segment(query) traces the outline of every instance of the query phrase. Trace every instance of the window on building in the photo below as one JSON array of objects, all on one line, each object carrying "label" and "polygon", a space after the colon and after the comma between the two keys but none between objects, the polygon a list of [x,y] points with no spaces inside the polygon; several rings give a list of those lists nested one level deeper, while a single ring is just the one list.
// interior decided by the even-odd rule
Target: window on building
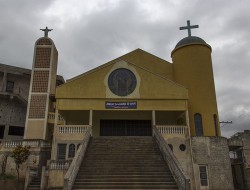
[{"label": "window on building", "polygon": [[14,89],[14,82],[12,81],[7,81],[6,90],[6,92],[8,92],[12,93]]},{"label": "window on building", "polygon": [[74,144],[70,144],[69,146],[68,155],[69,158],[73,158],[75,155],[75,145]]},{"label": "window on building", "polygon": [[217,120],[217,116],[215,113],[213,116],[214,121],[215,135],[218,136],[218,127],[217,122],[218,124]]},{"label": "window on building", "polygon": [[185,151],[186,149],[186,145],[182,144],[179,146],[179,148],[181,151]]},{"label": "window on building", "polygon": [[207,166],[199,166],[200,180],[201,187],[202,186],[208,186],[208,181],[207,170]]},{"label": "window on building", "polygon": [[0,125],[0,139],[3,139],[4,135],[5,127],[4,125]]},{"label": "window on building", "polygon": [[65,160],[66,158],[66,150],[67,144],[58,144],[57,149],[57,159],[60,160],[60,159]]},{"label": "window on building", "polygon": [[196,136],[203,136],[203,130],[202,119],[202,115],[198,113],[197,112],[194,116],[195,128]]},{"label": "window on building", "polygon": [[24,127],[14,126],[10,126],[9,128],[8,135],[21,136],[25,135],[24,134]]}]

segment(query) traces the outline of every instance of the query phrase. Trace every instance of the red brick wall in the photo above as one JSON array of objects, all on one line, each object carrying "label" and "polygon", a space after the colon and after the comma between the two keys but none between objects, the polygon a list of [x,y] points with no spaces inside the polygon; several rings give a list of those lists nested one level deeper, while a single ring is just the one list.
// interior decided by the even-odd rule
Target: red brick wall
[{"label": "red brick wall", "polygon": [[35,64],[35,68],[49,68],[50,66],[51,49],[52,48],[37,48],[36,51]]},{"label": "red brick wall", "polygon": [[29,114],[29,118],[45,118],[46,103],[47,99],[47,95],[31,95],[30,107]]},{"label": "red brick wall", "polygon": [[52,45],[51,41],[49,39],[43,38],[39,40],[36,45]]},{"label": "red brick wall", "polygon": [[49,71],[34,71],[33,79],[32,92],[47,92],[48,90],[49,73]]}]

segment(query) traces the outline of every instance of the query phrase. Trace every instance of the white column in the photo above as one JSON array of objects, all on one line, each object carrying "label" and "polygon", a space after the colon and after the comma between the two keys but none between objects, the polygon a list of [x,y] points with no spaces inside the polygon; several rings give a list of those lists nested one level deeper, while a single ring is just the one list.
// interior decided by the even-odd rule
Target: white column
[{"label": "white column", "polygon": [[93,110],[89,110],[89,125],[92,126],[93,122]]},{"label": "white column", "polygon": [[58,109],[56,109],[55,114],[54,129],[52,143],[52,149],[51,158],[52,160],[56,160],[57,146],[56,137],[57,139],[58,129],[58,125],[57,127],[58,119]]},{"label": "white column", "polygon": [[191,132],[190,129],[191,131],[190,127],[189,118],[189,113],[187,109],[185,113],[186,120],[186,124],[188,132],[188,137],[191,137]]},{"label": "white column", "polygon": [[155,110],[152,110],[152,123],[154,127],[156,124]]}]

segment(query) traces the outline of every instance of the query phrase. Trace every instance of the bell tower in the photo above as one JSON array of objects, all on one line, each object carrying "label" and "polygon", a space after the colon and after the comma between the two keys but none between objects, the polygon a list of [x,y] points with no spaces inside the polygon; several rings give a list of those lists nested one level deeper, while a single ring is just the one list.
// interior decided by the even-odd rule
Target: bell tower
[{"label": "bell tower", "polygon": [[174,49],[171,54],[173,62],[174,73],[174,77],[175,81],[184,86],[188,88],[189,97],[188,104],[189,117],[190,125],[190,129],[192,136],[220,136],[220,132],[218,114],[214,80],[211,55],[212,49],[204,40],[198,37],[191,35],[191,29],[198,28],[198,25],[190,25],[190,21],[187,21],[187,26],[183,27],[180,27],[180,30],[188,29],[188,36],[179,41]]},{"label": "bell tower", "polygon": [[46,27],[45,29],[41,29],[44,33],[44,37],[38,39],[35,44],[34,51],[32,71],[31,78],[27,111],[24,139],[40,139],[47,140],[51,137],[50,131],[47,124],[48,114],[51,108],[52,103],[50,98],[55,95],[57,67],[58,53],[54,43],[48,36],[48,32],[53,30]]}]

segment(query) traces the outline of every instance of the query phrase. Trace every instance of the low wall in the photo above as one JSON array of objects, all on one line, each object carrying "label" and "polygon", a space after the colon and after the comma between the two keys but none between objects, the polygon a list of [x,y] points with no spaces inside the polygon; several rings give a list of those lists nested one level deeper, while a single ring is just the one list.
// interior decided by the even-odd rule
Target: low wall
[{"label": "low wall", "polygon": [[[227,139],[223,137],[192,137],[191,141],[192,143],[192,149],[194,166],[194,170],[196,182],[196,190],[208,190],[210,189],[215,190],[225,190],[234,189],[233,184],[233,180],[232,173],[231,164],[229,156],[229,150],[228,146]],[[199,166],[207,166],[208,186],[201,186],[200,179],[200,175]]]}]

